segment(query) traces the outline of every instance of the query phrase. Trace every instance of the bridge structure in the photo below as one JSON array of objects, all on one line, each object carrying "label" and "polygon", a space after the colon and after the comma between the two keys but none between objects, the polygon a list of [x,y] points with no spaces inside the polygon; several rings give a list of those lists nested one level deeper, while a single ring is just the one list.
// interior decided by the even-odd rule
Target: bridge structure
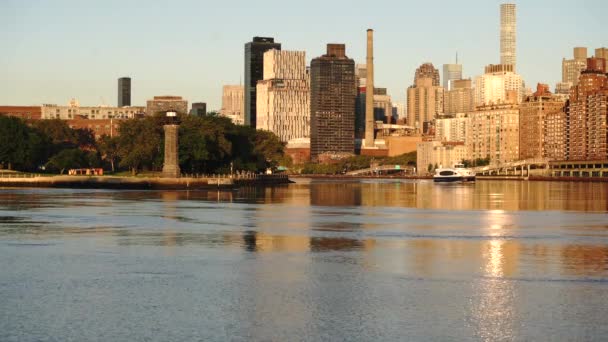
[{"label": "bridge structure", "polygon": [[415,170],[412,166],[394,165],[375,165],[369,168],[351,171],[346,173],[346,175],[351,176],[376,175],[384,174],[382,175],[400,173],[413,174]]},{"label": "bridge structure", "polygon": [[536,158],[534,159],[529,159],[510,162],[509,163],[493,164],[486,166],[481,166],[472,168],[477,176],[511,176],[528,177],[531,175],[549,175],[549,159],[543,158]]}]

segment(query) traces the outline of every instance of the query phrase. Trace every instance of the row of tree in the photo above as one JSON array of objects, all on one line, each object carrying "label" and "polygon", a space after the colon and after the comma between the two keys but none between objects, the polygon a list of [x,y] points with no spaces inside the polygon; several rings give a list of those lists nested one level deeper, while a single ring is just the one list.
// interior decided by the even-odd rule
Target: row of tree
[{"label": "row of tree", "polygon": [[[63,120],[45,120],[35,121],[29,124],[19,119],[0,115],[0,168],[5,168],[23,171],[39,171],[44,170],[63,173],[68,168],[103,167],[114,171],[129,170],[134,174],[143,170],[158,171],[162,169],[164,154],[164,136],[163,127],[166,119],[160,116],[126,120],[120,124],[118,137],[104,136],[96,141],[91,131],[84,129],[71,129]],[[265,131],[258,131],[249,127],[234,125],[229,119],[215,116],[207,116],[203,117],[180,115],[179,144],[180,166],[185,173],[226,173],[232,170],[260,171],[285,161],[284,146],[275,134]]]}]

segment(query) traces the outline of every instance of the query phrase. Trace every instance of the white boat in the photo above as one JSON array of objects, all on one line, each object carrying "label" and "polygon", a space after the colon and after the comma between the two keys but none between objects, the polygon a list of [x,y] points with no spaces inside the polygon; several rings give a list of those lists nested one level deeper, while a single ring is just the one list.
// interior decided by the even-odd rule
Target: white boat
[{"label": "white boat", "polygon": [[434,182],[470,182],[475,181],[475,172],[470,169],[465,168],[463,164],[457,164],[452,168],[441,168],[436,169],[433,178]]}]

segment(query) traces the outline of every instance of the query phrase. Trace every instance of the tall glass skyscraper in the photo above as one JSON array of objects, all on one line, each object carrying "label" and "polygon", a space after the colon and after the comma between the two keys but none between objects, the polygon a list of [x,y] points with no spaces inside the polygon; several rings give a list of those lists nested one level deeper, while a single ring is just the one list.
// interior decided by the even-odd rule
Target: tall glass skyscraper
[{"label": "tall glass skyscraper", "polygon": [[131,78],[127,77],[123,77],[118,79],[118,101],[117,106],[120,107],[131,106]]},{"label": "tall glass skyscraper", "polygon": [[245,44],[244,64],[245,80],[245,103],[244,124],[255,128],[257,124],[256,106],[256,90],[257,82],[263,79],[264,65],[264,53],[267,51],[272,49],[281,50],[281,43],[274,43],[274,38],[268,37],[254,37],[252,41]]}]

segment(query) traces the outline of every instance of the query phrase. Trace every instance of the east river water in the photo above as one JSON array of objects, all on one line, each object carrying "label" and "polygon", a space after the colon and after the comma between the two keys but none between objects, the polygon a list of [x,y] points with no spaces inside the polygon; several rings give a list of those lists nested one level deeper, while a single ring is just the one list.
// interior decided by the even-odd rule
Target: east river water
[{"label": "east river water", "polygon": [[606,341],[608,337],[608,183],[480,181],[474,184],[434,184],[429,181],[314,181],[302,179],[288,186],[223,192],[66,190],[62,189],[0,189],[0,341],[470,341]]}]

